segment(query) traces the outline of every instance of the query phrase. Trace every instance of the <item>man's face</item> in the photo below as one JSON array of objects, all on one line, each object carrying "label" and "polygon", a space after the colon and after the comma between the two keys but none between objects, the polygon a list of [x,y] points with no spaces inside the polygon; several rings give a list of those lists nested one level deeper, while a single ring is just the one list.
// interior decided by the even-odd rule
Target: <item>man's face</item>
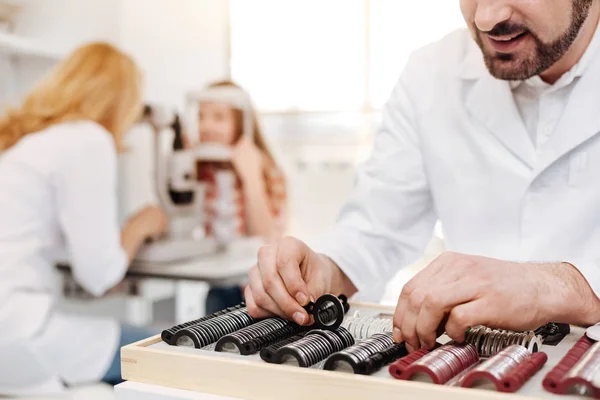
[{"label": "man's face", "polygon": [[510,80],[523,80],[542,73],[549,68],[563,56],[572,45],[588,15],[593,0],[460,0],[462,13],[484,55],[485,62],[491,74],[499,79]]}]

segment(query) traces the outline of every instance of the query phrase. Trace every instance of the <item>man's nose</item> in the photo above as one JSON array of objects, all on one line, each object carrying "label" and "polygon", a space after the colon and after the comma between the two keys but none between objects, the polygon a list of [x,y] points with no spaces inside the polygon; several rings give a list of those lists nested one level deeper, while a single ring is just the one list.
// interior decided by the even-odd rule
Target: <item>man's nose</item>
[{"label": "man's nose", "polygon": [[479,30],[485,32],[491,31],[495,26],[502,22],[509,20],[512,16],[513,11],[509,1],[503,0],[481,0],[479,2],[475,16],[474,23]]}]

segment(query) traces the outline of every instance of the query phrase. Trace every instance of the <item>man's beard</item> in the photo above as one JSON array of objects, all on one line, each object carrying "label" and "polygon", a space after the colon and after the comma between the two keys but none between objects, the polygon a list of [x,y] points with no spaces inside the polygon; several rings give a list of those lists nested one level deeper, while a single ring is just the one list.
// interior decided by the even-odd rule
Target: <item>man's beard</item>
[{"label": "man's beard", "polygon": [[[508,80],[524,80],[540,74],[556,63],[568,50],[572,46],[588,16],[593,0],[573,0],[573,12],[570,27],[557,39],[550,43],[545,43],[532,31],[525,26],[503,22],[498,24],[490,32],[483,32],[475,27],[476,40],[483,53],[485,63],[491,75],[499,79]],[[495,53],[491,54],[486,53],[482,35],[486,34],[493,36],[510,36],[521,32],[529,34],[535,43],[534,53],[523,59],[517,59],[514,54]],[[513,67],[508,67],[507,63],[513,63]]]}]

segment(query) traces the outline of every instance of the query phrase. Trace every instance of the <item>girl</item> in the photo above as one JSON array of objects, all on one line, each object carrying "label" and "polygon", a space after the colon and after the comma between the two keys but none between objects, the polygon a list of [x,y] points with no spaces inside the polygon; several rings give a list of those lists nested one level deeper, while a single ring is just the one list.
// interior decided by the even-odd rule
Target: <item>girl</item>
[{"label": "girl", "polygon": [[[239,219],[238,234],[244,236],[260,236],[269,241],[283,234],[286,199],[286,190],[284,177],[267,146],[254,112],[253,135],[252,141],[243,135],[243,113],[227,104],[213,103],[201,103],[199,115],[199,143],[215,143],[233,147],[232,166],[238,181],[235,187]],[[207,300],[207,314],[242,302],[242,293],[239,287],[232,288],[211,288]],[[213,228],[210,216],[215,214],[214,201],[217,196],[214,175],[216,166],[203,163],[198,172],[199,179],[208,182],[207,199],[207,212],[209,216],[207,230],[210,234]],[[211,84],[209,88],[230,87],[242,90],[239,86],[228,80]]]},{"label": "girl", "polygon": [[120,233],[117,223],[116,171],[117,152],[124,135],[140,115],[140,73],[130,58],[108,44],[93,43],[76,50],[28,95],[21,107],[10,111],[0,118],[0,297],[0,392],[22,392],[22,388],[43,387],[49,390],[58,390],[65,385],[97,381],[116,382],[120,380],[119,346],[147,337],[151,333],[119,325],[115,320],[72,316],[56,311],[56,291],[51,283],[54,253],[63,248],[67,249],[75,280],[91,293],[99,296],[121,281],[129,264],[144,240],[165,231],[167,224],[164,214],[157,208],[146,208],[129,220]]}]

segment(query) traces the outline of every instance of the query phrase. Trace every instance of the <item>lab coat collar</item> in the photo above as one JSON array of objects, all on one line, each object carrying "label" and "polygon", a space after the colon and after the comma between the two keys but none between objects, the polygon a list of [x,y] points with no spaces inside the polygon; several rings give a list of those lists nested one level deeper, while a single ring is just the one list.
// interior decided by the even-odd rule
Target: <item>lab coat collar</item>
[{"label": "lab coat collar", "polygon": [[564,112],[558,123],[555,131],[540,153],[535,172],[535,177],[540,174],[554,163],[600,132],[600,84],[600,52],[596,52],[583,74],[576,82]]},{"label": "lab coat collar", "polygon": [[466,108],[473,117],[481,122],[496,138],[499,142],[527,167],[532,170],[535,164],[536,155],[535,151],[514,100],[511,88],[508,81],[498,80],[491,75],[485,65],[481,51],[474,40],[470,40],[469,45],[461,71],[461,77],[465,80],[475,82],[467,82],[467,89],[464,99]]},{"label": "lab coat collar", "polygon": [[572,84],[576,84],[563,114],[557,125],[556,130],[544,147],[537,153],[530,139],[514,100],[511,86],[508,81],[499,80],[491,76],[485,65],[481,51],[474,40],[470,40],[470,45],[461,70],[461,76],[466,82],[465,105],[470,114],[484,124],[507,149],[534,172],[534,178],[540,174],[558,160],[595,135],[600,132],[600,89],[600,66],[600,33],[598,29],[585,56],[573,70],[573,76],[578,76]]},{"label": "lab coat collar", "polygon": [[555,134],[551,136],[539,158],[534,177],[542,173],[556,161],[569,153],[586,141],[597,135],[600,131],[600,83],[600,23],[596,29],[594,36],[580,62],[569,71],[570,76],[562,77],[569,80],[575,86],[561,118],[556,128]]}]

